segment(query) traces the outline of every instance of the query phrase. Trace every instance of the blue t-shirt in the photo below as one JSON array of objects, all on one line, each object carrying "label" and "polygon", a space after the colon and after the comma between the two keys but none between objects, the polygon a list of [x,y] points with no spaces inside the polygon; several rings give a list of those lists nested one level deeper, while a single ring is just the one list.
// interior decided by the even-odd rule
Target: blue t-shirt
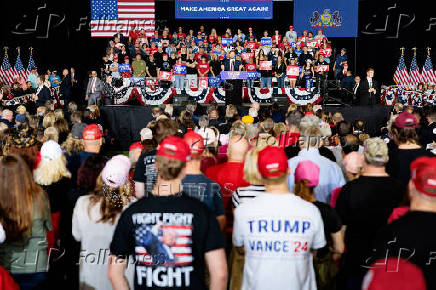
[{"label": "blue t-shirt", "polygon": [[342,55],[338,54],[336,57],[336,68],[337,72],[339,70],[343,70],[344,66],[339,64],[341,64],[341,62],[343,62],[347,61],[347,56],[346,54]]},{"label": "blue t-shirt", "polygon": [[198,199],[204,203],[214,212],[216,216],[225,215],[224,208],[220,186],[216,183],[207,177],[203,174],[187,174],[182,181],[183,192],[190,196]]},{"label": "blue t-shirt", "polygon": [[49,77],[49,81],[51,82],[52,89],[53,88],[60,86],[61,85],[54,82],[55,80],[61,82],[61,81],[60,77],[56,75],[54,78],[51,74]]}]

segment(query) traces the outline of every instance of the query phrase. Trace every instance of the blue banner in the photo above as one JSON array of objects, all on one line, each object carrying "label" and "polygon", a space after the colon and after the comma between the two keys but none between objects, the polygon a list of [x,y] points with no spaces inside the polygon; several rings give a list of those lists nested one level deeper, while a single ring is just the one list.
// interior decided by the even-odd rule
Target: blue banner
[{"label": "blue banner", "polygon": [[231,79],[247,79],[247,71],[222,71],[220,75],[220,76],[222,80]]},{"label": "blue banner", "polygon": [[205,0],[201,1],[179,0],[175,0],[175,18],[194,19],[269,19],[273,19],[273,9],[272,0],[265,0],[261,1],[255,0]]},{"label": "blue banner", "polygon": [[209,77],[209,85],[210,87],[214,87],[218,86],[221,82],[221,79],[219,75],[216,77]]},{"label": "blue banner", "polygon": [[130,72],[130,65],[128,64],[118,64],[118,71],[121,72]]},{"label": "blue banner", "polygon": [[174,65],[174,74],[182,75],[186,75],[186,65],[176,65],[178,64]]},{"label": "blue banner", "polygon": [[262,37],[261,40],[261,44],[265,47],[272,47],[272,38],[270,37]]},{"label": "blue banner", "polygon": [[260,74],[261,76],[260,72],[254,71],[247,71],[247,79],[256,79],[260,78]]},{"label": "blue banner", "polygon": [[322,0],[314,0],[310,1],[304,0],[294,0],[294,25],[299,32],[305,30],[313,31],[314,35],[317,34],[317,29],[322,29],[325,36],[330,37],[357,37],[358,21],[358,0],[332,0],[328,1]]},{"label": "blue banner", "polygon": [[223,37],[221,41],[222,41],[222,45],[225,46],[229,43],[230,44],[232,44],[233,40],[232,42],[232,37]]}]

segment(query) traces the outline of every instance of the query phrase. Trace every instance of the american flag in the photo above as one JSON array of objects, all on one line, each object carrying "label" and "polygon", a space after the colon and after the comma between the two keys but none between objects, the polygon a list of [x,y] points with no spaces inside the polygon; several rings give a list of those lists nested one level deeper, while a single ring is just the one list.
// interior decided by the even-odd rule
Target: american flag
[{"label": "american flag", "polygon": [[423,67],[422,72],[422,79],[427,83],[431,83],[436,84],[436,75],[434,71],[433,72],[433,67],[430,55],[428,54]]},{"label": "american flag", "polygon": [[422,77],[419,71],[418,65],[417,64],[416,55],[414,55],[411,63],[410,70],[410,85],[413,86],[417,86],[421,81],[422,83]]},{"label": "american flag", "polygon": [[29,72],[33,69],[36,68],[36,65],[33,58],[32,54],[30,54],[29,60],[27,68],[28,73]]},{"label": "american flag", "polygon": [[398,86],[402,87],[406,87],[409,85],[410,81],[410,77],[406,67],[405,62],[403,55],[402,54],[399,60],[399,63],[396,70],[394,74],[394,79]]},{"label": "american flag", "polygon": [[118,28],[126,36],[128,35],[128,31],[136,27],[138,29],[144,29],[147,36],[153,36],[155,27],[155,4],[154,0],[91,0],[91,37],[111,37],[116,33]]},{"label": "american flag", "polygon": [[25,80],[26,80],[29,73],[27,70],[25,70],[20,57],[20,54],[17,54],[17,57],[16,62],[14,67],[15,71],[15,75],[16,77],[18,76]]},{"label": "american flag", "polygon": [[[146,248],[145,244],[148,244],[151,240],[151,233],[156,236],[157,233],[155,233],[152,227],[146,225],[142,225],[135,229],[135,238],[136,242],[135,251],[138,263],[145,265],[154,265],[158,264],[179,266],[188,265],[193,262],[192,249],[192,225],[163,225],[162,228],[163,231],[167,230],[171,231],[175,234],[173,244],[163,247],[168,250],[169,256],[167,257],[162,256],[160,257],[153,253],[149,253]],[[154,243],[155,247],[158,244]],[[160,236],[158,240],[161,240]]]},{"label": "american flag", "polygon": [[7,54],[5,54],[3,60],[2,64],[0,68],[0,80],[1,80],[6,84],[12,84],[14,80],[15,72],[14,68],[11,66]]}]

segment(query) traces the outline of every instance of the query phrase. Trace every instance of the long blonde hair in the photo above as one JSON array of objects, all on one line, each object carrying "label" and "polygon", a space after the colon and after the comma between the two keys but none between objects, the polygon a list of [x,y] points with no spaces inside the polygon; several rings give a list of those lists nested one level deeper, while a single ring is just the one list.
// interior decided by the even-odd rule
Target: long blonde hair
[{"label": "long blonde hair", "polygon": [[42,160],[37,169],[34,170],[34,178],[36,183],[40,185],[50,185],[57,182],[63,178],[71,178],[71,174],[66,167],[66,159],[64,155],[61,156],[53,160],[48,161]]},{"label": "long blonde hair", "polygon": [[[49,207],[48,199],[42,188],[35,183],[30,170],[25,161],[19,155],[11,154],[3,157],[0,161],[0,188],[0,221],[3,226],[6,233],[7,241],[17,241],[24,238],[28,238],[31,234],[34,215],[42,216],[45,214],[49,215],[50,210]],[[36,207],[37,213],[33,212]]]}]

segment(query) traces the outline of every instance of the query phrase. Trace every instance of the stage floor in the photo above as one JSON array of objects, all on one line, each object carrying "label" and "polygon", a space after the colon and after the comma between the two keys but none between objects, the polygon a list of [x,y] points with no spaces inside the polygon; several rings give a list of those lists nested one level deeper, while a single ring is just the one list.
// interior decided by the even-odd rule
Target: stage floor
[{"label": "stage floor", "polygon": [[[128,150],[130,144],[140,140],[139,131],[154,119],[151,114],[152,106],[120,106],[114,105],[112,106],[106,106],[102,107],[102,114],[105,124],[105,128],[109,129],[110,134],[115,140],[114,148],[118,150]],[[350,122],[357,120],[364,120],[366,123],[366,130],[372,136],[376,136],[380,133],[379,128],[384,127],[389,119],[392,108],[387,106],[368,106],[338,107],[325,106],[323,109],[330,112],[341,112],[346,120]],[[237,107],[241,115],[248,114],[249,104]],[[174,115],[177,116],[185,107],[174,106]],[[219,106],[223,113],[219,115],[224,115],[225,106]],[[288,106],[283,105],[282,108],[286,113]],[[207,105],[203,105],[199,107],[205,109]]]}]

